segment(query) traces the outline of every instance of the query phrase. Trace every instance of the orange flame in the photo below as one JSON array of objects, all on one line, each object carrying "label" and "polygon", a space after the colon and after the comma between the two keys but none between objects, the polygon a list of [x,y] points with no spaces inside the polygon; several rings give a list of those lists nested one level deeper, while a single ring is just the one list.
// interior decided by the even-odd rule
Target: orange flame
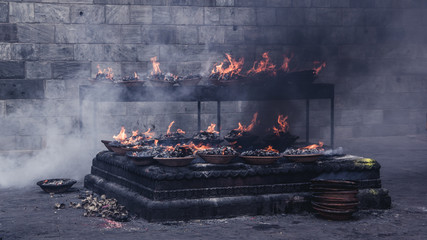
[{"label": "orange flame", "polygon": [[[241,72],[243,64],[244,64],[244,58],[240,58],[239,60],[233,59],[230,54],[226,53],[226,59],[224,59],[224,61],[219,64],[218,64],[212,69],[211,74],[219,73],[220,75],[220,77],[222,77],[226,74],[230,74],[230,76],[233,76],[234,74],[238,74]],[[228,64],[228,67],[226,68],[225,69],[224,64]]]},{"label": "orange flame", "polygon": [[289,64],[293,57],[293,55],[292,53],[290,57],[287,57],[285,54],[284,58],[283,63],[280,69],[284,71],[284,72],[288,72],[289,70]]},{"label": "orange flame", "polygon": [[275,70],[276,66],[272,63],[271,64],[270,59],[268,55],[268,52],[264,52],[262,56],[263,58],[260,62],[255,61],[252,68],[246,73],[249,74],[256,74],[262,72],[269,72],[273,74],[274,75],[276,75],[276,71]]},{"label": "orange flame", "polygon": [[160,140],[157,139],[155,141],[154,139],[154,144],[157,148],[158,144],[158,141]]},{"label": "orange flame", "polygon": [[279,128],[273,127],[273,132],[278,136],[280,136],[280,132],[286,133],[289,129],[289,124],[287,122],[288,116],[279,115],[277,121],[279,125]]},{"label": "orange flame", "polygon": [[239,121],[238,126],[240,126],[236,129],[234,129],[234,130],[242,132],[250,132],[252,130],[256,123],[258,112],[256,112],[253,116],[252,121],[251,119],[251,124],[247,126],[243,126]]},{"label": "orange flame", "polygon": [[210,133],[214,133],[215,134],[219,132],[217,131],[215,131],[216,124],[212,123],[211,124],[207,129],[206,132]]},{"label": "orange flame", "polygon": [[151,58],[150,59],[152,63],[153,68],[153,72],[152,70],[151,75],[154,75],[161,74],[161,71],[159,66],[160,64],[161,63],[157,62],[157,58],[156,56]]},{"label": "orange flame", "polygon": [[99,67],[99,63],[97,66],[98,72],[98,74],[105,74],[105,78],[112,80],[114,76],[114,74],[112,68],[108,67],[106,68],[108,69],[105,69],[101,70],[100,65]]},{"label": "orange flame", "polygon": [[[316,75],[318,75],[321,70],[325,67],[326,67],[326,62],[322,62],[316,61],[312,63],[316,66],[313,69]],[[319,65],[317,68],[316,65]]]},{"label": "orange flame", "polygon": [[113,139],[117,140],[115,141],[119,141],[121,142],[126,140],[127,136],[125,132],[126,131],[124,126],[122,126],[121,129],[120,133],[116,136],[113,136]]},{"label": "orange flame", "polygon": [[266,148],[263,149],[270,152],[274,152],[279,153],[279,151],[275,149],[270,145]]},{"label": "orange flame", "polygon": [[134,73],[134,77],[135,79],[139,79],[139,77],[137,73],[135,71]]},{"label": "orange flame", "polygon": [[176,129],[178,130],[176,132],[181,134],[185,134],[186,132],[180,129]]},{"label": "orange flame", "polygon": [[170,135],[171,132],[170,131],[171,128],[174,123],[174,121],[172,121],[169,125],[167,130],[166,135]]},{"label": "orange flame", "polygon": [[313,144],[305,147],[299,148],[302,149],[321,149],[323,146],[323,142],[319,141],[319,144]]},{"label": "orange flame", "polygon": [[145,132],[143,133],[144,135],[147,139],[152,139],[150,138],[154,137],[155,133],[153,132],[151,132],[151,128],[150,128]]}]

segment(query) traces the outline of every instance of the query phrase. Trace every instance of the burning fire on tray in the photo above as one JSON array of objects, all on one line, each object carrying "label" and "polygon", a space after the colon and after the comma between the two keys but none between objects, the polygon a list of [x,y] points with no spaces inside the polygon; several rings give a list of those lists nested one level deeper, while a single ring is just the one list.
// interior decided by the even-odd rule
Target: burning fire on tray
[{"label": "burning fire on tray", "polygon": [[323,142],[319,141],[319,144],[314,144],[307,146],[295,149],[291,148],[292,149],[288,149],[283,153],[286,155],[302,155],[319,154],[323,154],[324,152],[323,146]]}]

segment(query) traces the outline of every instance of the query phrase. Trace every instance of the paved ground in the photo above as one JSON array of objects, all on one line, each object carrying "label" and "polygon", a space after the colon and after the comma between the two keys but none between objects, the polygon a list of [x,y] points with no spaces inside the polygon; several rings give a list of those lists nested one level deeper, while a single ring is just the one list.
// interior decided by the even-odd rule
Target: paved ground
[{"label": "paved ground", "polygon": [[[383,186],[389,189],[393,204],[392,209],[388,210],[360,211],[352,221],[337,222],[320,219],[308,213],[301,214],[247,217],[242,217],[229,219],[165,223],[149,223],[141,219],[134,219],[130,222],[120,223],[110,222],[101,218],[83,217],[83,210],[69,208],[57,210],[53,207],[55,203],[68,203],[72,201],[77,202],[78,191],[65,194],[59,194],[52,197],[42,191],[36,186],[25,189],[0,189],[0,239],[120,239],[251,239],[358,239],[427,239],[427,136],[411,136],[409,137],[396,137],[363,139],[339,143],[347,152],[376,159],[382,166],[382,174]],[[83,191],[81,181],[76,190]]]}]

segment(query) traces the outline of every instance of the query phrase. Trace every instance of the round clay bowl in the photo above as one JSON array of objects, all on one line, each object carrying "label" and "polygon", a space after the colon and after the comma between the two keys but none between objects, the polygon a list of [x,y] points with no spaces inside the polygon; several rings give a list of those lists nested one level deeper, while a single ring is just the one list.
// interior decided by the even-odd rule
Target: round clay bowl
[{"label": "round clay bowl", "polygon": [[166,166],[175,167],[186,166],[190,164],[195,158],[195,156],[188,156],[186,157],[167,158],[164,158],[154,157],[154,161],[155,160],[161,164]]},{"label": "round clay bowl", "polygon": [[[41,189],[48,193],[60,193],[65,192],[73,186],[77,181],[72,179],[48,179],[40,181],[39,182],[38,180],[37,185],[41,187]],[[56,185],[52,183],[56,181],[62,181],[62,184]]]},{"label": "round clay bowl", "polygon": [[237,156],[233,155],[214,155],[202,154],[198,154],[203,160],[209,163],[218,164],[227,164]]},{"label": "round clay bowl", "polygon": [[126,154],[127,158],[131,159],[134,164],[139,166],[143,166],[153,164],[154,162],[153,156],[146,156],[142,157],[134,156],[133,157],[132,152],[127,152]]},{"label": "round clay bowl", "polygon": [[323,155],[321,154],[307,154],[303,155],[285,155],[283,156],[290,160],[294,162],[305,163],[310,163],[315,162]]},{"label": "round clay bowl", "polygon": [[313,195],[312,197],[313,201],[318,202],[336,203],[353,203],[358,202],[358,198],[356,197],[335,197],[319,196],[315,196]]},{"label": "round clay bowl", "polygon": [[277,161],[280,157],[281,156],[239,156],[244,159],[246,163],[250,164],[259,165],[266,165],[271,164]]},{"label": "round clay bowl", "polygon": [[112,141],[106,140],[101,140],[101,141],[109,151],[113,152],[113,151],[109,145],[109,143]]}]

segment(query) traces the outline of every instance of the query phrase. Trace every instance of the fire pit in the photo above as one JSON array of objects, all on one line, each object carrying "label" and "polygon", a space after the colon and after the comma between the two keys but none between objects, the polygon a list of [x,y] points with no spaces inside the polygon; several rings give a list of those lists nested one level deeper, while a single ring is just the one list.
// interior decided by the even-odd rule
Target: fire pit
[{"label": "fire pit", "polygon": [[38,181],[37,184],[42,190],[48,193],[62,193],[67,191],[78,181],[71,179],[45,179],[47,180]]}]

